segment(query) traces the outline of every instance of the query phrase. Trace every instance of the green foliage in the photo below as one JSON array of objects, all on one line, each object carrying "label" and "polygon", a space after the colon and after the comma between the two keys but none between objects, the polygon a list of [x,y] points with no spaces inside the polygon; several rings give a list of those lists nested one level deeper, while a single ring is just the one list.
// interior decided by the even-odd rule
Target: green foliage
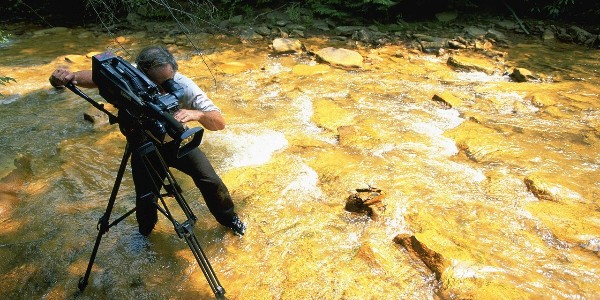
[{"label": "green foliage", "polygon": [[530,11],[534,12],[543,13],[547,14],[547,15],[555,18],[558,17],[566,11],[570,7],[575,5],[575,0],[524,0],[530,8]]},{"label": "green foliage", "polygon": [[[0,76],[0,85],[4,85],[10,83],[11,81],[15,82],[17,81],[13,78],[4,76]],[[0,96],[4,96],[1,94],[0,92]]]},{"label": "green foliage", "polygon": [[308,1],[304,5],[311,9],[318,15],[325,17],[330,17],[335,19],[349,17],[348,13],[336,7],[340,4],[340,1],[331,0],[329,1],[312,1]]},{"label": "green foliage", "polygon": [[244,1],[240,0],[222,0],[220,4],[222,4],[221,7],[221,15],[226,18],[229,18],[233,16],[239,11],[246,10],[242,8],[244,5]]},{"label": "green foliage", "polygon": [[300,22],[302,19],[302,11],[300,7],[299,3],[291,3],[290,5],[285,8],[285,12],[291,21],[296,22]]},{"label": "green foliage", "polygon": [[[5,76],[0,76],[0,85],[4,85],[10,83],[11,81],[15,82],[17,81],[13,78]],[[1,31],[0,32],[0,44],[3,44],[7,42],[10,36],[10,34],[7,34]],[[4,96],[1,94],[0,92],[0,96]]]},{"label": "green foliage", "polygon": [[0,32],[0,44],[3,44],[8,42],[10,37],[10,34],[7,34],[1,31]]},{"label": "green foliage", "polygon": [[574,0],[558,0],[553,3],[549,5],[545,6],[545,9],[551,17],[558,17],[561,13],[568,5],[572,5],[576,3]]},{"label": "green foliage", "polygon": [[371,0],[351,1],[329,0],[311,0],[305,2],[303,5],[322,17],[326,17],[335,19],[346,18],[360,18],[375,14],[380,15],[378,12],[386,11],[399,3],[399,1],[385,0]]},{"label": "green foliage", "polygon": [[0,77],[0,84],[3,85],[4,85],[11,82],[11,81],[15,82],[17,81],[13,78],[9,77]]}]

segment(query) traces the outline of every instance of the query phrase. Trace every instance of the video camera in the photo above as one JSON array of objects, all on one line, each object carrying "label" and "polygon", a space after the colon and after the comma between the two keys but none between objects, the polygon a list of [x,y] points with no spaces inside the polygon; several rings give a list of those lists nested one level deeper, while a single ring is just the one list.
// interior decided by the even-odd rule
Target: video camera
[{"label": "video camera", "polygon": [[[136,130],[144,131],[145,135],[160,145],[169,142],[176,142],[178,150],[177,156],[181,157],[200,145],[203,133],[203,127],[196,127],[188,129],[175,119],[173,115],[179,108],[178,99],[182,97],[184,92],[182,87],[178,83],[171,79],[158,86],[139,70],[123,59],[109,52],[93,55],[92,62],[92,79],[98,87],[99,93],[102,97],[119,110],[119,122],[124,123]],[[166,92],[161,94],[161,87]]]}]

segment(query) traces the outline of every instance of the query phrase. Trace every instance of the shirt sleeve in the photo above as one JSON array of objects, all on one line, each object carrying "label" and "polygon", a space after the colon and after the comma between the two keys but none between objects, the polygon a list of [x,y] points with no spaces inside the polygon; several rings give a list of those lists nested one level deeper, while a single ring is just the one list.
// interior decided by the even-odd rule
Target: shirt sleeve
[{"label": "shirt sleeve", "polygon": [[184,96],[179,101],[181,108],[186,109],[194,109],[202,111],[220,111],[220,109],[211,101],[203,90],[189,78],[179,73],[175,73],[174,80],[183,87],[184,91]]}]

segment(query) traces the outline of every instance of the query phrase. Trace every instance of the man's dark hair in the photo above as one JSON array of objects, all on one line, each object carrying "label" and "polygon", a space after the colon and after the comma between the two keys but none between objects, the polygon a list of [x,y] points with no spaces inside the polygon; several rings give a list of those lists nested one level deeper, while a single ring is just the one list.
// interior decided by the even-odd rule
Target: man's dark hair
[{"label": "man's dark hair", "polygon": [[135,61],[138,69],[145,73],[149,70],[155,67],[167,64],[171,65],[174,71],[178,71],[178,65],[173,55],[166,49],[162,47],[158,46],[151,46],[145,48],[141,50],[137,57]]}]

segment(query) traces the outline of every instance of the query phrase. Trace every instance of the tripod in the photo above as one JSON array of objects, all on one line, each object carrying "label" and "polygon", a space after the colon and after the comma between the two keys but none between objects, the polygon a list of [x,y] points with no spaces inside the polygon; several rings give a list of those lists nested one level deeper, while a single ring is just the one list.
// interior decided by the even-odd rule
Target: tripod
[{"label": "tripod", "polygon": [[[120,165],[104,215],[99,220],[97,225],[98,233],[85,275],[79,280],[78,287],[81,292],[86,288],[102,237],[111,228],[135,212],[136,208],[132,209],[112,222],[109,221],[127,164],[133,152],[140,156],[146,171],[152,179],[153,188],[152,193],[153,205],[172,223],[179,238],[183,238],[194,255],[210,287],[217,298],[222,298],[225,292],[198,241],[193,230],[197,219],[181,193],[181,189],[164,160],[156,145],[148,139],[142,143],[136,144],[136,149],[132,151],[129,141],[126,145]],[[65,86],[108,115],[110,124],[119,123],[119,118],[108,111],[99,103],[92,99],[72,84],[70,83]],[[186,218],[183,222],[176,221],[163,198],[167,196],[173,196]],[[164,189],[165,193],[161,193]]]}]

